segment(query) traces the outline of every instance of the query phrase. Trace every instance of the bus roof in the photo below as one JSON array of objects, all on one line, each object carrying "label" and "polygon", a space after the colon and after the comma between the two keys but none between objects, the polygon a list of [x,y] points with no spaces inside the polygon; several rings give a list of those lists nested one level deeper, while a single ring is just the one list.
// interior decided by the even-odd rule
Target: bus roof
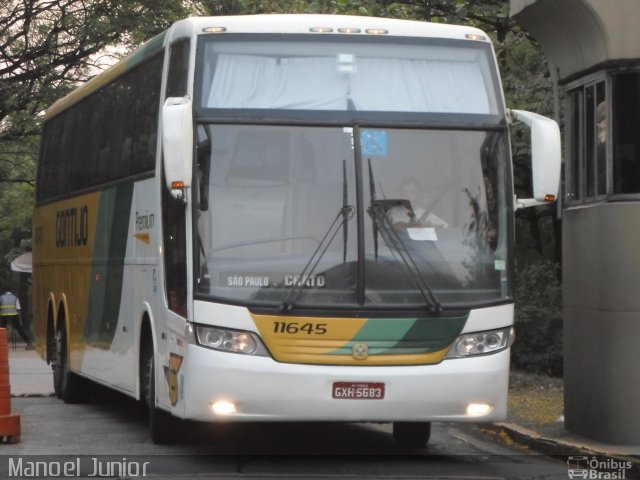
[{"label": "bus roof", "polygon": [[178,21],[167,30],[145,43],[131,54],[54,103],[46,111],[45,120],[53,117],[92,93],[99,90],[124,73],[161,50],[165,45],[178,39],[216,32],[220,35],[238,33],[271,33],[333,35],[358,35],[363,36],[380,35],[396,37],[417,37],[454,39],[490,42],[489,38],[483,31],[473,27],[408,20],[390,19],[374,17],[318,14],[264,14],[258,15],[202,17],[193,17]]},{"label": "bus roof", "polygon": [[[482,40],[489,41],[487,35],[481,30],[471,27],[418,21],[359,16],[312,14],[264,14],[258,15],[207,17],[193,17],[178,22],[170,29],[172,39],[178,36],[195,35],[208,32],[204,29],[220,27],[225,29],[223,33],[287,33],[308,34],[317,33],[311,29],[324,28],[323,34],[340,34],[363,35],[380,34],[381,29],[385,31],[384,35],[408,37],[426,37],[460,39],[469,39],[468,35],[473,35],[475,40]],[[353,29],[347,32],[343,29]]]}]

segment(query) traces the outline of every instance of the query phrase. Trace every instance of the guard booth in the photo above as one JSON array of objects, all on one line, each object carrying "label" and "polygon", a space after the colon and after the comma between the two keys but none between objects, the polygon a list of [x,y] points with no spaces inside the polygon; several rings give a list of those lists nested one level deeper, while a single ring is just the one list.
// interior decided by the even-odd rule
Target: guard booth
[{"label": "guard booth", "polygon": [[563,266],[565,425],[568,430],[596,440],[617,444],[640,445],[640,27],[640,0],[510,0],[511,16],[540,43],[547,57],[552,76],[563,99],[565,155],[565,188],[563,198]]}]

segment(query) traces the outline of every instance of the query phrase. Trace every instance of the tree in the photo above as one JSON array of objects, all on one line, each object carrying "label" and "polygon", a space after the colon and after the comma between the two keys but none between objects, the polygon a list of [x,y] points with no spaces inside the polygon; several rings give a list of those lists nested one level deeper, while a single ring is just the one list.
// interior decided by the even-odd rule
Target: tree
[{"label": "tree", "polygon": [[0,3],[0,183],[2,187],[0,194],[0,277],[6,280],[9,260],[24,248],[24,240],[30,238],[30,218],[40,126],[44,110],[58,98],[95,74],[106,61],[102,56],[108,46],[118,46],[117,52],[125,52],[168,27],[172,22],[204,7],[198,2],[181,2],[172,0],[7,0]]},{"label": "tree", "polygon": [[39,123],[36,117],[49,105],[72,87],[94,75],[100,62],[99,54],[109,45],[117,45],[125,51],[166,28],[175,20],[188,14],[189,10],[183,3],[170,0],[96,0],[92,1],[60,0],[11,0],[0,5],[0,124],[0,144],[24,140],[25,136],[37,135]]}]

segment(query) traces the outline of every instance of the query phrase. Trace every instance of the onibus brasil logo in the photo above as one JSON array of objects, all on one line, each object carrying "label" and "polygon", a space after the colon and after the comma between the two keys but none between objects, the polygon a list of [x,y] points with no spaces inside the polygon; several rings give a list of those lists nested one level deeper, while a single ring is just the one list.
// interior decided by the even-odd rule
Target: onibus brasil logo
[{"label": "onibus brasil logo", "polygon": [[614,480],[627,479],[627,473],[633,466],[632,462],[613,458],[604,458],[596,456],[569,456],[567,460],[568,468],[568,479],[575,479],[604,480]]}]

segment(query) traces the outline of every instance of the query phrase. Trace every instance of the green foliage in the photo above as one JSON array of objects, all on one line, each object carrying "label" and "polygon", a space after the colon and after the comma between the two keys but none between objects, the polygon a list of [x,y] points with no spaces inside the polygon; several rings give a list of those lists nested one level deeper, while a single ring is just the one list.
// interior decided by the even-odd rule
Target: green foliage
[{"label": "green foliage", "polygon": [[199,2],[177,2],[173,0],[88,0],[80,2],[76,0],[9,0],[0,3],[0,279],[4,280],[10,275],[9,262],[25,249],[31,236],[31,215],[36,161],[42,115],[45,109],[80,83],[86,81],[98,71],[107,46],[119,46],[115,55],[124,53],[168,27],[172,22],[198,10]]},{"label": "green foliage", "polygon": [[537,261],[523,265],[517,265],[515,297],[516,302],[515,317],[516,339],[512,349],[512,363],[515,368],[533,373],[539,373],[557,376],[562,375],[562,329],[561,290],[557,274],[560,266],[540,256]]},{"label": "green foliage", "polygon": [[16,257],[30,249],[32,210],[33,187],[27,184],[18,184],[10,188],[0,189],[0,284],[9,280],[10,264]]}]

